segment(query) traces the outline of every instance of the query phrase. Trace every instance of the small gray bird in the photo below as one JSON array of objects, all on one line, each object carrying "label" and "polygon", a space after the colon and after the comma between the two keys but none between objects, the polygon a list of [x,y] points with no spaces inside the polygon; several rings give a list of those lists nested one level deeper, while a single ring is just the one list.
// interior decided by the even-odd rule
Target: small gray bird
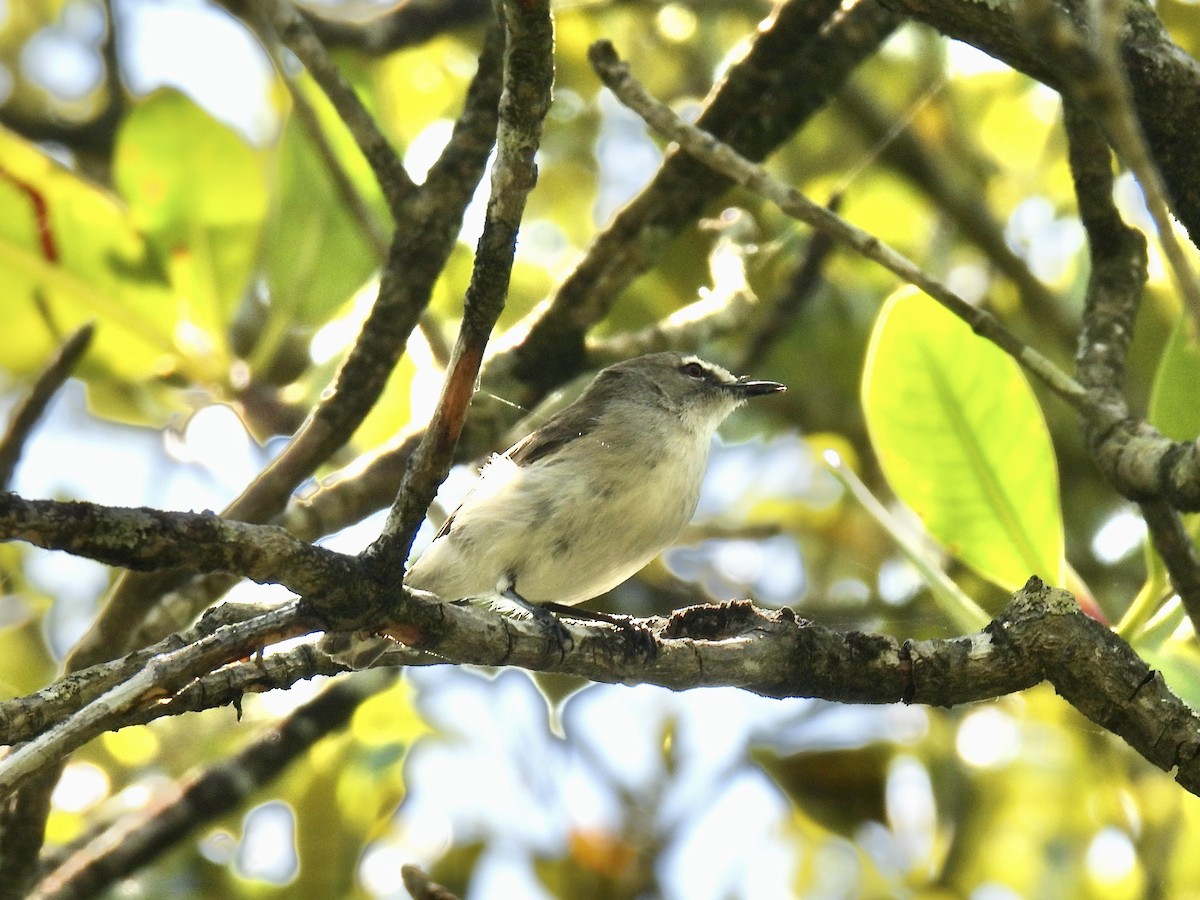
[{"label": "small gray bird", "polygon": [[474,487],[409,570],[405,584],[448,600],[507,597],[524,605],[574,605],[604,593],[636,573],[676,539],[696,510],[712,435],[725,418],[749,398],[786,390],[783,384],[735,377],[723,368],[690,355],[664,351],[631,359],[603,369],[577,400],[484,467]]},{"label": "small gray bird", "polygon": [[[582,603],[622,583],[672,543],[691,519],[697,505],[712,436],[725,418],[749,398],[786,390],[784,384],[735,377],[721,367],[690,355],[664,351],[624,361],[602,370],[576,400],[482,469],[477,482],[407,573],[405,585],[450,600],[512,601],[562,638],[562,626],[546,608]],[[377,658],[390,642],[356,637],[348,646],[345,635],[328,635],[321,647],[340,661],[359,669]]]}]

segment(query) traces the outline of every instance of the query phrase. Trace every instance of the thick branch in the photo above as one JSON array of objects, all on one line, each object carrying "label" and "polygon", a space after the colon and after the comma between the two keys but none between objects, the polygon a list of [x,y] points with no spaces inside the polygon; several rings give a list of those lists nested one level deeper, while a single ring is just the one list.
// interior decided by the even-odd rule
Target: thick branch
[{"label": "thick branch", "polygon": [[[577,675],[598,682],[654,684],[676,690],[707,686],[733,686],[771,697],[813,697],[850,703],[916,703],[945,706],[990,699],[1050,681],[1065,699],[1099,725],[1117,734],[1155,765],[1167,770],[1177,766],[1176,780],[1189,791],[1200,794],[1200,719],[1121,638],[1080,611],[1070,594],[1032,579],[982,632],[948,640],[901,641],[889,636],[839,632],[799,618],[789,610],[764,611],[744,602],[699,606],[677,611],[668,619],[631,620],[618,627],[564,623],[572,643],[560,647],[533,623],[509,619],[483,609],[451,605],[417,595],[405,599],[415,615],[395,620],[388,632],[413,648],[457,664],[504,665]],[[219,629],[227,642],[222,656],[253,646],[263,633],[260,617]],[[139,703],[126,703],[118,714],[109,708],[106,728],[146,718]],[[173,676],[161,684],[182,686],[181,670],[170,661],[186,654],[187,647],[160,662]],[[299,611],[295,605],[277,615],[276,630],[296,633],[303,625],[286,619]],[[219,703],[228,703],[229,695],[218,691]],[[147,695],[127,690],[133,700]]]},{"label": "thick branch", "polygon": [[[772,697],[814,697],[850,703],[918,703],[942,707],[989,699],[1049,681],[1064,698],[1095,723],[1120,736],[1152,763],[1166,771],[1177,767],[1176,780],[1189,791],[1200,795],[1200,717],[1168,690],[1162,678],[1110,629],[1083,613],[1068,592],[1048,587],[1034,576],[982,633],[951,640],[901,641],[885,636],[838,632],[798,618],[790,610],[762,611],[745,602],[681,609],[666,620],[653,620],[656,652],[647,658],[644,641],[623,630],[615,632],[568,626],[575,644],[566,654],[548,653],[544,635],[530,642],[505,619],[477,636],[486,640],[479,646],[464,640],[458,613],[478,614],[455,606],[448,610],[449,637],[427,643],[411,631],[405,636],[417,646],[461,663],[504,664],[580,675],[594,681],[655,684],[677,690],[703,686],[734,686]],[[466,658],[457,654],[469,646],[473,652]]]},{"label": "thick branch", "polygon": [[408,0],[385,8],[365,21],[335,18],[337,7],[322,7],[318,10],[304,10],[316,32],[329,47],[349,46],[368,54],[378,56],[423,43],[444,32],[468,27],[488,18],[493,12],[489,0]]},{"label": "thick branch", "polygon": [[154,509],[107,507],[92,503],[25,499],[9,492],[0,492],[0,540],[22,540],[50,550],[60,550],[113,565],[138,570],[155,570],[177,567],[199,572],[223,571],[241,575],[260,583],[280,583],[299,593],[327,590],[352,563],[349,557],[301,541],[282,528],[233,522],[210,513],[167,512]]}]

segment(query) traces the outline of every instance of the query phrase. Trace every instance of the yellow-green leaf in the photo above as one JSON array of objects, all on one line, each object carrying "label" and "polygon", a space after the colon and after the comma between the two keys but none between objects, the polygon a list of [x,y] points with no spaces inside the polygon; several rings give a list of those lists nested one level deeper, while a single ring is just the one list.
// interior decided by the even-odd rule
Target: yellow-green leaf
[{"label": "yellow-green leaf", "polygon": [[177,291],[191,299],[188,312],[191,323],[213,336],[213,346],[221,346],[233,310],[256,263],[258,238],[267,213],[265,154],[250,147],[243,139],[179,92],[163,89],[139,102],[121,124],[114,157],[114,182],[129,207],[130,220],[152,240]]},{"label": "yellow-green leaf", "polygon": [[155,252],[131,222],[123,205],[113,196],[58,163],[34,144],[0,129],[0,281],[4,286],[4,327],[0,329],[0,357],[12,373],[40,371],[63,337],[86,321],[96,322],[95,338],[77,373],[88,380],[91,401],[110,416],[133,421],[161,421],[170,402],[162,378],[181,372],[198,381],[211,373],[210,356],[190,347],[178,329],[183,302],[170,291]]},{"label": "yellow-green leaf", "polygon": [[1155,377],[1148,410],[1148,421],[1166,436],[1175,440],[1190,441],[1200,435],[1200,405],[1195,402],[1200,393],[1200,347],[1191,333],[1192,329],[1186,317],[1180,316],[1163,351]]},{"label": "yellow-green leaf", "polygon": [[[295,115],[286,123],[279,148],[275,199],[264,238],[263,263],[271,298],[269,316],[251,356],[254,368],[261,369],[273,357],[288,331],[296,327],[319,327],[357,291],[381,262],[364,234],[363,226],[347,208],[327,168]],[[355,189],[371,203],[379,224],[390,225],[381,205],[380,194],[364,159],[320,92],[305,91],[322,121],[325,135]]]},{"label": "yellow-green leaf", "polygon": [[1061,583],[1064,540],[1055,459],[1046,424],[1028,383],[1015,362],[925,295],[907,288],[889,298],[880,313],[871,338],[863,384],[863,402],[871,440],[892,490],[918,514],[932,535],[970,567],[1005,589],[1015,590],[1033,573],[1053,583]]}]

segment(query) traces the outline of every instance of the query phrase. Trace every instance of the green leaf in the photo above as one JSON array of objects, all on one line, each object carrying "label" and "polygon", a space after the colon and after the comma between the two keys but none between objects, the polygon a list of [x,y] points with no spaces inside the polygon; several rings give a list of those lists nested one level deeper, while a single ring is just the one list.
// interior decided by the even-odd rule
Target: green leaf
[{"label": "green leaf", "polygon": [[[285,125],[280,148],[276,182],[277,200],[272,209],[265,235],[263,261],[271,299],[268,319],[251,357],[253,369],[261,369],[270,361],[290,330],[300,327],[316,328],[325,323],[364,283],[380,263],[364,235],[363,225],[350,213],[334,185],[329,172],[295,115]],[[308,89],[305,94],[321,119],[323,132],[357,191],[371,203],[378,222],[388,222],[380,194],[366,162],[320,92]]]},{"label": "green leaf", "polygon": [[200,380],[211,373],[211,356],[181,339],[177,327],[184,303],[170,291],[156,254],[116,198],[58,164],[37,146],[0,129],[0,281],[4,286],[4,327],[0,329],[0,356],[9,372],[28,373],[40,370],[63,337],[86,321],[96,322],[95,338],[77,373],[88,381],[90,402],[103,414],[126,421],[161,422],[173,401],[164,379],[177,373]]},{"label": "green leaf", "polygon": [[889,297],[878,317],[869,346],[863,388],[863,402],[871,441],[893,492],[916,512],[932,535],[952,553],[983,576],[1006,589],[1015,590],[1033,573],[1056,585],[1062,580],[1064,543],[1055,460],[1049,434],[1034,395],[1016,363],[927,296],[908,288]]},{"label": "green leaf", "polygon": [[128,205],[131,222],[151,239],[177,290],[189,298],[189,322],[211,335],[213,346],[222,346],[231,315],[255,266],[259,236],[267,213],[266,154],[257,151],[181,93],[162,89],[138,103],[122,123],[114,156],[114,182]]},{"label": "green leaf", "polygon": [[1200,435],[1200,405],[1195,401],[1200,394],[1200,348],[1192,335],[1192,330],[1186,316],[1180,316],[1165,347],[1156,373],[1148,410],[1148,421],[1169,438],[1181,441],[1190,441]]}]

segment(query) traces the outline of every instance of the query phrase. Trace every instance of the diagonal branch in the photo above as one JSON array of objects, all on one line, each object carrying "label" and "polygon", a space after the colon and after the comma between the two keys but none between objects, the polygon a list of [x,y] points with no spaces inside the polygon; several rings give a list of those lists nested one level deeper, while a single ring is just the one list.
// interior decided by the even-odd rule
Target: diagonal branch
[{"label": "diagonal branch", "polygon": [[[250,522],[263,522],[280,512],[296,487],[346,442],[377,401],[407,341],[456,242],[464,211],[484,170],[495,133],[500,86],[503,43],[494,25],[486,35],[476,74],[468,91],[463,113],[439,162],[453,178],[429,179],[414,197],[412,213],[398,224],[381,277],[377,298],[358,338],[338,372],[333,386],[286,448],[224,512],[225,517]],[[147,575],[126,573],[114,588],[104,609],[68,660],[69,667],[87,666],[122,650],[154,601],[182,582],[178,572]]]},{"label": "diagonal branch", "polygon": [[405,203],[416,190],[398,155],[347,79],[336,66],[310,24],[288,0],[260,0],[262,9],[270,28],[278,34],[280,41],[292,51],[322,88],[352,135],[373,171],[394,216],[399,221],[403,215]]},{"label": "diagonal branch", "polygon": [[[727,141],[750,159],[761,160],[791,136],[805,122],[825,106],[853,70],[874,54],[896,27],[900,18],[872,0],[845,5],[829,0],[789,0],[777,6],[746,53],[711,92],[696,124]],[[655,262],[668,242],[694,221],[707,204],[730,189],[730,179],[682,153],[670,153],[645,189],[616,214],[611,224],[590,244],[582,260],[557,288],[543,310],[539,309],[514,334],[524,336],[516,347],[515,370],[522,387],[531,387],[539,397],[550,387],[581,372],[585,334],[607,315],[622,290]]]},{"label": "diagonal branch", "polygon": [[[69,673],[30,695],[0,702],[0,744],[14,744],[31,739],[144,669],[151,659],[207,637],[220,628],[245,622],[272,610],[259,604],[224,603],[205,614],[199,621],[151,646],[139,649],[122,658],[97,664],[87,669]],[[236,702],[241,693],[287,686],[305,676],[334,674],[343,668],[319,658],[310,649],[302,666],[307,674],[300,676],[293,673],[301,666],[293,663],[284,651],[250,662],[228,665],[189,684],[169,700],[157,698],[120,721],[122,725],[148,721],[171,709],[180,712],[213,708]]]},{"label": "diagonal branch", "polygon": [[0,795],[13,791],[34,776],[54,766],[66,755],[113,726],[148,698],[172,693],[196,678],[231,660],[256,652],[265,645],[316,630],[320,625],[302,615],[298,603],[293,602],[246,622],[222,627],[200,640],[154,657],[139,671],[27,743],[16,748],[0,762]]},{"label": "diagonal branch", "polygon": [[79,328],[63,343],[37,379],[29,393],[14,411],[8,427],[0,441],[0,490],[9,485],[27,439],[51,400],[66,381],[89,346],[94,333],[94,326],[89,323]]},{"label": "diagonal branch", "polygon": [[188,776],[170,788],[171,796],[159,796],[144,807],[121,818],[64,861],[36,887],[33,896],[47,900],[54,898],[92,896],[153,860],[204,824],[238,808],[250,794],[281,775],[288,765],[309,751],[320,738],[345,726],[361,704],[394,681],[393,673],[379,672],[361,679],[346,679],[325,689],[228,759]]},{"label": "diagonal branch", "polygon": [[834,237],[911,284],[917,286],[1013,358],[1082,415],[1094,418],[1102,413],[1091,402],[1084,388],[1046,357],[1005,329],[994,316],[970,304],[894,249],[769,175],[764,169],[696,127],[686,123],[668,107],[650,96],[630,74],[628,65],[621,61],[609,41],[599,41],[590,47],[589,58],[606,86],[660,134],[679,143],[685,151],[725,174],[735,182],[767,198],[786,213]]}]

